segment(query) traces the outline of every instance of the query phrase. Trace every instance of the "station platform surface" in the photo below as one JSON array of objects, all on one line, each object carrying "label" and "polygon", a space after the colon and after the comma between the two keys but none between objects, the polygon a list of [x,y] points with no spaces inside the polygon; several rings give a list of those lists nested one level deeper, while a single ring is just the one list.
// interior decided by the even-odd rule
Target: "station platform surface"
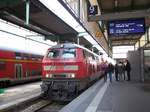
[{"label": "station platform surface", "polygon": [[62,112],[150,112],[150,84],[140,82],[132,81],[117,81],[119,82],[114,81],[113,80],[111,84],[107,79],[107,82],[103,82],[105,81],[102,79],[87,90],[78,97],[71,102],[59,111]]},{"label": "station platform surface", "polygon": [[39,96],[41,93],[41,89],[40,87],[41,81],[39,82],[34,82],[26,84],[19,85],[7,88],[6,88],[4,93],[0,94],[0,111],[6,108],[9,108],[11,106],[16,105],[29,99]]}]

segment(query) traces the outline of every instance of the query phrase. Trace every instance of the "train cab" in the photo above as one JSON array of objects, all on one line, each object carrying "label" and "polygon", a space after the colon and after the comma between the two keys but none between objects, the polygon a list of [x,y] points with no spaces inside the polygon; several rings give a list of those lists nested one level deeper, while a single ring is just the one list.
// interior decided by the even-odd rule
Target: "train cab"
[{"label": "train cab", "polygon": [[79,90],[80,91],[87,87],[88,84],[92,81],[100,76],[102,74],[98,74],[99,70],[98,67],[99,63],[98,58],[99,60],[98,55],[97,55],[85,48],[81,46],[74,44],[70,43],[66,43],[64,44],[60,44],[49,48],[45,56],[44,57],[42,64],[42,76],[43,82],[41,86],[42,90],[45,93],[54,98],[59,96],[63,96],[64,94],[65,93],[61,93],[63,89],[65,91],[67,95],[66,95],[67,97],[68,93],[72,93],[77,94]]}]

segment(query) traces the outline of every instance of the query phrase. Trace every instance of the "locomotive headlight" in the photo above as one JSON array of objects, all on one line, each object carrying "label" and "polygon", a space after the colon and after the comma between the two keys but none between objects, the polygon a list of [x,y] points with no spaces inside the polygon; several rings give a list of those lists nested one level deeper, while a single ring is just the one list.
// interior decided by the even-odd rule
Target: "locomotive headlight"
[{"label": "locomotive headlight", "polygon": [[70,74],[71,79],[72,78],[75,78],[75,74]]},{"label": "locomotive headlight", "polygon": [[49,76],[49,74],[46,74],[46,78],[50,77]]},{"label": "locomotive headlight", "polygon": [[46,74],[46,78],[52,78],[54,76],[51,74]]}]

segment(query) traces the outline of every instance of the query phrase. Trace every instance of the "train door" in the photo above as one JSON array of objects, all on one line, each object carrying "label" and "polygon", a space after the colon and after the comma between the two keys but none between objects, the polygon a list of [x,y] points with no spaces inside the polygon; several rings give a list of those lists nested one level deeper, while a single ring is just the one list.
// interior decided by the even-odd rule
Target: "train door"
[{"label": "train door", "polygon": [[23,73],[22,64],[15,64],[15,73],[16,79],[21,79],[23,75]]}]

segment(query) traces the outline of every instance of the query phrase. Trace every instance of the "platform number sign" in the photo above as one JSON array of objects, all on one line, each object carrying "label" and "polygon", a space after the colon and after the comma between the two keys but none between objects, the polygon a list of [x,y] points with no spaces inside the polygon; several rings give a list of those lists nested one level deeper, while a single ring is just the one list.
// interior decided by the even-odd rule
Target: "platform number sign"
[{"label": "platform number sign", "polygon": [[88,11],[89,15],[94,15],[98,14],[98,9],[97,5],[93,5],[93,6],[90,5],[88,9],[90,9]]}]

